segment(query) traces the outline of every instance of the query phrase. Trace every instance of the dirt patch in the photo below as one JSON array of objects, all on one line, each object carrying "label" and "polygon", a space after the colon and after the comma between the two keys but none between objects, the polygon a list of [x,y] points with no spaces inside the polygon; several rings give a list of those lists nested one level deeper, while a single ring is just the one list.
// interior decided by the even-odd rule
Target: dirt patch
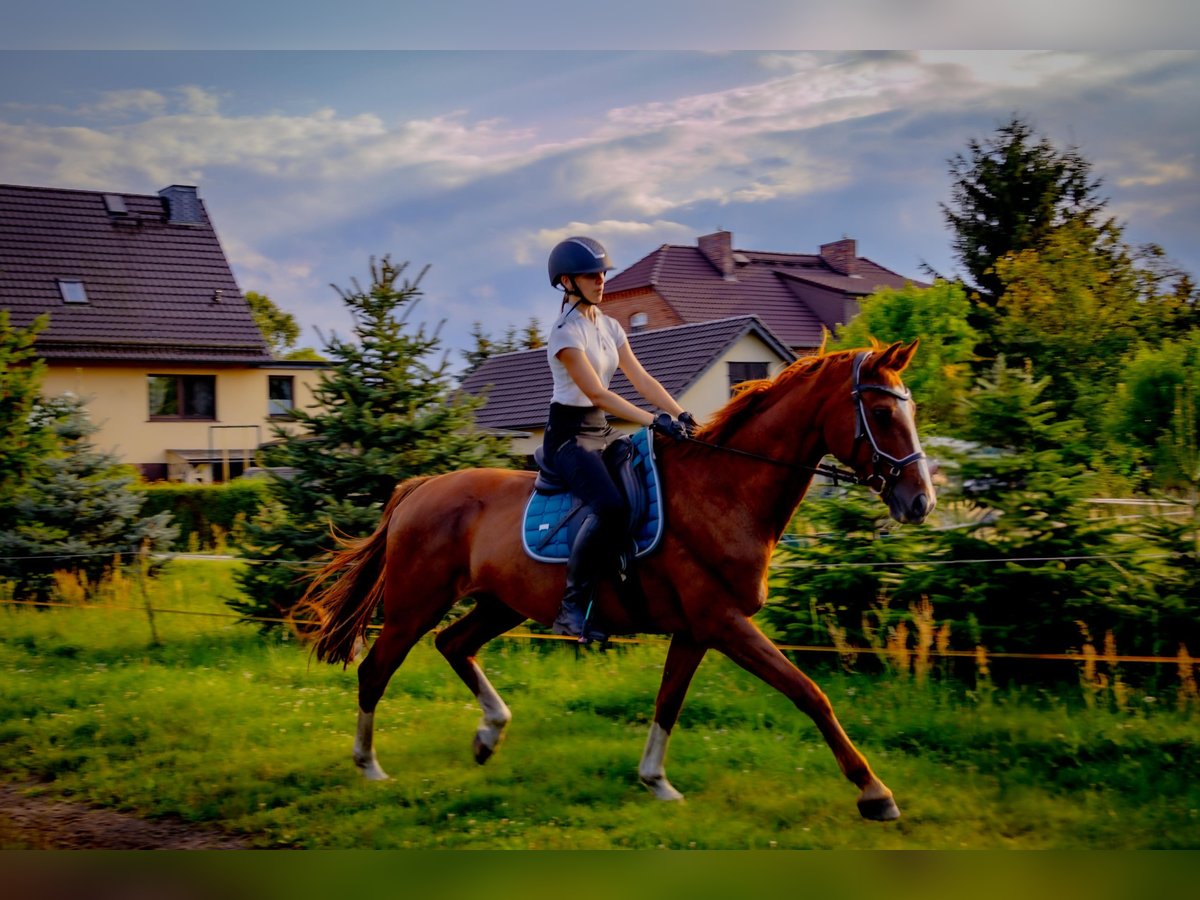
[{"label": "dirt patch", "polygon": [[170,818],[147,820],[128,814],[88,807],[80,804],[27,795],[17,786],[0,784],[0,849],[91,849],[126,850],[168,849],[172,850],[205,849],[246,849],[250,844],[244,839]]}]

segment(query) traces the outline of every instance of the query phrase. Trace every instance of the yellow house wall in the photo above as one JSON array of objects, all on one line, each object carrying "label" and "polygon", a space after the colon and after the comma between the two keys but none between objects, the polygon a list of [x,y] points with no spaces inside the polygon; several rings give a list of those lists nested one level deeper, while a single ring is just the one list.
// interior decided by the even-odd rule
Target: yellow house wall
[{"label": "yellow house wall", "polygon": [[[100,430],[91,438],[98,448],[115,454],[124,462],[135,465],[167,463],[167,449],[207,449],[210,445],[217,450],[226,448],[240,456],[243,449],[255,449],[259,443],[270,439],[273,421],[268,415],[268,377],[272,375],[292,375],[297,408],[315,406],[312,390],[321,371],[308,368],[210,368],[172,365],[132,366],[106,365],[69,366],[50,364],[43,382],[43,394],[49,398],[69,392],[86,400],[89,418]],[[148,375],[214,375],[216,388],[216,420],[152,421],[149,416]],[[253,428],[212,428],[237,425]]]},{"label": "yellow house wall", "polygon": [[[727,362],[766,362],[768,366],[768,375],[772,377],[790,363],[781,359],[776,352],[756,335],[747,334],[734,343],[682,396],[675,399],[702,423],[730,399],[730,389]],[[516,452],[529,456],[543,443],[544,428],[531,429],[528,436],[514,437],[511,444]],[[640,427],[623,420],[615,420],[611,423],[615,429],[628,433]],[[653,361],[641,360],[653,376]]]}]

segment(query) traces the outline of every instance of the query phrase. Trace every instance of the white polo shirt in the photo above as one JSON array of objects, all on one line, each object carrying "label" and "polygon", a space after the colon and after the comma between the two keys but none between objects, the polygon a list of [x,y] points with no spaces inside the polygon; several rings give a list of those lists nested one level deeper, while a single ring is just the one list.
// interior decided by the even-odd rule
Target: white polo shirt
[{"label": "white polo shirt", "polygon": [[603,384],[607,389],[618,366],[619,350],[628,340],[621,324],[597,309],[594,323],[577,308],[573,312],[569,306],[550,328],[547,340],[547,353],[554,386],[552,402],[576,407],[588,407],[593,404],[580,389],[557,355],[562,349],[571,348],[582,350]]}]

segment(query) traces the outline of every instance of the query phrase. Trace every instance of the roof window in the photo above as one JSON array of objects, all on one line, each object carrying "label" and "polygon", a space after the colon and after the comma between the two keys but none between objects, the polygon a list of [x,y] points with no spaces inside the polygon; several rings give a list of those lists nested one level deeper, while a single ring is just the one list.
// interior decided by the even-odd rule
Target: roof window
[{"label": "roof window", "polygon": [[109,214],[114,215],[127,215],[128,213],[124,198],[120,195],[108,193],[103,195],[105,206]]},{"label": "roof window", "polygon": [[63,279],[57,281],[60,293],[64,302],[75,304],[84,304],[88,303],[88,299],[83,280]]}]

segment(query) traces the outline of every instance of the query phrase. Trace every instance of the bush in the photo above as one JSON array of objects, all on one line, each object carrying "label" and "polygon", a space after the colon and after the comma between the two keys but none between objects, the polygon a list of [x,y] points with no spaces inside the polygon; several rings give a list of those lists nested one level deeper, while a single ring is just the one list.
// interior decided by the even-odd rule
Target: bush
[{"label": "bush", "polygon": [[169,512],[180,531],[171,549],[178,552],[205,550],[224,550],[229,546],[240,546],[244,523],[254,518],[268,501],[270,493],[266,480],[240,479],[225,484],[205,485],[174,483],[141,484],[136,488],[145,498],[144,510],[146,514]]}]

